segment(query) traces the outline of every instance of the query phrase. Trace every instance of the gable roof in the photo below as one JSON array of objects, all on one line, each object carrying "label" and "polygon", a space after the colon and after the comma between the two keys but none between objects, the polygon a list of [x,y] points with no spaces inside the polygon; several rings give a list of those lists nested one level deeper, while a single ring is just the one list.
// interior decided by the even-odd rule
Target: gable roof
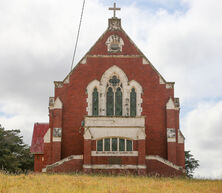
[{"label": "gable roof", "polygon": [[32,139],[31,150],[30,148],[31,153],[36,154],[43,154],[44,152],[44,136],[48,130],[49,128],[49,124],[47,123],[35,123],[34,126]]},{"label": "gable roof", "polygon": [[[122,33],[134,48],[137,52],[139,56],[143,57],[143,61],[144,59],[148,65],[149,64],[152,68],[159,76],[163,83],[173,83],[174,85],[174,82],[167,82],[157,70],[148,59],[136,45],[122,28],[121,23],[121,19],[117,18],[113,18],[109,19],[109,25],[107,29],[106,30],[94,44],[89,50],[81,59],[77,64],[70,72],[65,78],[62,82],[64,83],[65,82],[69,79],[69,77],[76,68],[81,64],[82,64],[82,61],[85,61],[86,57],[89,56],[92,51],[97,45],[104,37],[106,34],[112,31],[113,32],[118,32],[118,31]],[[117,27],[113,27],[112,24],[113,20],[115,23],[116,21]]]}]

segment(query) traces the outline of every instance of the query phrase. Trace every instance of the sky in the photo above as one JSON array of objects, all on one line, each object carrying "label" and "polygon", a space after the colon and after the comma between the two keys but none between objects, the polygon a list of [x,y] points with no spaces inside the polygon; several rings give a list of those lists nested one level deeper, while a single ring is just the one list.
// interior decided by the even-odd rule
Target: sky
[{"label": "sky", "polygon": [[[147,57],[166,80],[175,82],[175,96],[180,98],[181,107],[180,114],[180,127],[186,139],[185,144],[186,150],[190,150],[194,157],[200,161],[200,166],[195,173],[195,177],[206,178],[222,178],[222,78],[221,74],[222,70],[222,20],[222,1],[215,0],[116,0],[117,6],[122,8],[117,14],[122,20],[122,26],[126,32]],[[53,81],[62,81],[70,70],[73,52],[83,0],[77,0],[0,0],[0,92],[0,124],[7,129],[20,129],[26,143],[30,145],[34,122],[48,122],[48,98],[53,95]],[[113,14],[107,8],[112,6],[115,1],[99,0],[86,0],[82,26],[74,66],[78,62],[107,28],[108,20]]]}]

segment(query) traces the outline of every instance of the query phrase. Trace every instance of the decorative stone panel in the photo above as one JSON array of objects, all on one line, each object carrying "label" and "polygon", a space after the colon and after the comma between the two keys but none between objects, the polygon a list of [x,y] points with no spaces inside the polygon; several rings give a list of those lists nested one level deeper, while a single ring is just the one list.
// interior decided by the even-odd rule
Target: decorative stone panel
[{"label": "decorative stone panel", "polygon": [[114,35],[109,36],[106,42],[107,47],[107,51],[113,53],[122,52],[122,47],[124,44],[123,40],[122,39],[122,38],[117,35],[114,34]]},{"label": "decorative stone panel", "polygon": [[170,142],[176,142],[176,132],[175,128],[167,128],[167,141]]},{"label": "decorative stone panel", "polygon": [[62,133],[62,129],[60,128],[53,128],[53,137],[61,137]]},{"label": "decorative stone panel", "polygon": [[84,138],[88,136],[90,136],[86,133],[90,133],[91,140],[92,139],[99,139],[109,137],[122,137],[137,140],[145,139],[146,138],[145,129],[145,117],[134,117],[136,118],[130,117],[85,117],[85,131]]},{"label": "decorative stone panel", "polygon": [[90,127],[131,127],[144,128],[145,126],[145,117],[109,117],[92,117],[88,116],[86,117],[85,118],[85,127],[89,128]]}]

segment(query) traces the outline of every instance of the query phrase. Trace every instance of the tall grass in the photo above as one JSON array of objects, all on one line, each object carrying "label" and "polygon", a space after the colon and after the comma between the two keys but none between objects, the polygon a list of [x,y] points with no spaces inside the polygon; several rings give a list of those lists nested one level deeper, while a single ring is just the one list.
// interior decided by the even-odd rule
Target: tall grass
[{"label": "tall grass", "polygon": [[66,174],[44,174],[12,175],[0,173],[0,193],[73,193],[140,193],[222,193],[222,180],[201,180],[181,178],[159,178],[151,177],[129,176],[114,176],[94,175],[74,174],[70,175]]}]

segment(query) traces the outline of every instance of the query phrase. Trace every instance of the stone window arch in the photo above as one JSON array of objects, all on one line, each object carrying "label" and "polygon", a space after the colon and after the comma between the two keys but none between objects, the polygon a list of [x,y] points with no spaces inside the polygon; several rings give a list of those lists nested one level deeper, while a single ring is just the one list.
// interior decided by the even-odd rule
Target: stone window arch
[{"label": "stone window arch", "polygon": [[[87,101],[88,105],[86,110],[87,110],[89,116],[94,116],[93,96],[94,89],[97,88],[98,96],[98,116],[141,116],[142,109],[141,104],[142,106],[142,98],[141,96],[143,91],[141,85],[137,81],[133,80],[129,81],[124,71],[117,66],[114,65],[105,71],[100,80],[94,80],[88,84],[87,88],[87,92],[88,96]],[[135,89],[135,93],[134,90],[132,90]]]}]

